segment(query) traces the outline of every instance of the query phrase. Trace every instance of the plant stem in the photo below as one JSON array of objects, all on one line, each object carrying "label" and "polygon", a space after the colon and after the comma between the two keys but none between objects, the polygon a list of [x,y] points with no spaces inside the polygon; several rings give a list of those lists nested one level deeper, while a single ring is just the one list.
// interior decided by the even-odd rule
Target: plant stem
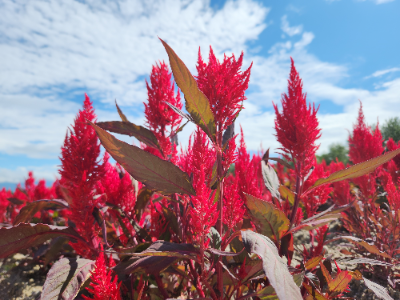
[{"label": "plant stem", "polygon": [[299,161],[297,164],[296,187],[295,201],[294,204],[290,219],[290,223],[289,230],[291,229],[295,221],[296,216],[300,200],[300,194],[299,196],[300,190],[300,169],[301,165]]},{"label": "plant stem", "polygon": [[169,296],[163,285],[162,280],[160,276],[161,275],[155,275],[155,279],[158,287],[160,291],[164,298],[165,299],[169,298]]},{"label": "plant stem", "polygon": [[[217,172],[219,183],[219,196],[218,207],[219,211],[218,224],[218,231],[222,239],[223,233],[223,174],[222,157],[221,148],[216,148],[218,149],[217,156]],[[220,256],[219,255],[217,266],[216,264],[217,272],[217,276],[218,288],[220,295],[220,299],[223,299],[223,272],[222,265],[218,262],[222,261],[222,257]]]}]

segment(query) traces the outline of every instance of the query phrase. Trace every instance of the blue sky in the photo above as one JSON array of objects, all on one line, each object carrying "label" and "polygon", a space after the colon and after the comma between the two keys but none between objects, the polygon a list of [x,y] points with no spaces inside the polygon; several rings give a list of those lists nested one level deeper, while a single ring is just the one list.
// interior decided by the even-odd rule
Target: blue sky
[{"label": "blue sky", "polygon": [[[66,131],[84,100],[84,92],[88,93],[93,101],[99,120],[118,120],[114,105],[115,98],[131,120],[139,124],[144,124],[142,102],[146,100],[145,79],[151,71],[151,65],[160,59],[168,60],[158,36],[166,40],[194,73],[198,47],[202,49],[203,56],[207,57],[210,44],[220,58],[225,53],[239,55],[243,49],[245,56],[244,67],[254,62],[245,107],[238,120],[243,127],[248,148],[256,152],[261,147],[275,149],[279,146],[274,138],[272,102],[278,103],[281,95],[286,89],[290,58],[292,56],[303,80],[308,100],[320,105],[319,117],[322,134],[319,153],[325,152],[330,144],[336,142],[345,143],[356,117],[360,99],[362,101],[367,122],[371,124],[396,116],[400,110],[400,38],[396,36],[400,24],[400,0],[354,0],[264,1],[248,0],[226,1],[167,0],[103,1],[14,1],[0,0],[0,58],[0,188],[6,182],[14,184],[26,179],[28,170],[33,170],[37,178],[43,178],[51,182],[56,178],[59,153]],[[185,145],[193,127],[187,127],[180,136],[180,141]]]}]

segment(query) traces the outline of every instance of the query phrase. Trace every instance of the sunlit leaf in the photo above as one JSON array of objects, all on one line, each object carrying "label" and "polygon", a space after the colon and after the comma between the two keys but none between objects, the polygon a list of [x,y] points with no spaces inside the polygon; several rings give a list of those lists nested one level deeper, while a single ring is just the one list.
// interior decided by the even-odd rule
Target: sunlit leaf
[{"label": "sunlit leaf", "polygon": [[135,146],[130,145],[117,139],[112,135],[89,121],[95,130],[102,144],[114,159],[135,179],[143,183],[149,188],[164,194],[180,193],[185,194],[195,195],[195,191],[190,182],[189,176],[178,167],[168,161],[165,161],[156,156],[149,153]]},{"label": "sunlit leaf", "polygon": [[384,252],[379,250],[376,246],[365,241],[360,238],[359,238],[352,236],[341,236],[340,238],[346,239],[363,247],[369,252],[373,254],[375,254],[391,259],[391,256]]},{"label": "sunlit leaf", "polygon": [[246,198],[246,206],[255,225],[256,225],[258,232],[270,238],[277,240],[279,240],[283,235],[289,228],[290,222],[283,211],[280,210],[271,203],[265,201],[248,194],[245,194]]},{"label": "sunlit leaf", "polygon": [[324,296],[312,287],[309,285],[305,283],[303,283],[303,285],[307,291],[311,298],[304,298],[306,299],[324,300],[330,300]]},{"label": "sunlit leaf", "polygon": [[262,168],[262,173],[265,185],[271,193],[272,196],[279,199],[280,194],[278,190],[280,185],[278,177],[275,171],[271,165],[262,160],[261,162]]},{"label": "sunlit leaf", "polygon": [[340,293],[344,292],[347,288],[349,283],[352,279],[352,276],[347,271],[343,271],[339,273],[338,273],[336,277],[331,281],[328,284],[329,290],[332,292],[336,292]]},{"label": "sunlit leaf", "polygon": [[254,253],[260,256],[263,261],[263,269],[270,283],[274,289],[279,299],[285,299],[298,300],[303,299],[299,288],[294,281],[292,276],[289,272],[286,263],[279,255],[278,250],[273,242],[267,237],[249,230],[241,232],[244,245],[249,253]]},{"label": "sunlit leaf", "polygon": [[361,163],[352,166],[340,171],[335,172],[326,178],[321,178],[316,181],[313,186],[312,186],[303,194],[307,194],[314,189],[319,186],[326,184],[353,178],[359,177],[363,175],[367,174],[375,170],[376,168],[392,159],[400,153],[400,148],[393,151],[388,152],[382,155]]},{"label": "sunlit leaf", "polygon": [[4,227],[0,229],[0,258],[6,257],[21,250],[41,244],[49,239],[61,236],[72,238],[76,240],[82,239],[78,233],[69,227],[57,226],[41,224],[20,223],[18,226],[10,227]]},{"label": "sunlit leaf", "polygon": [[288,199],[289,202],[293,207],[295,199],[295,194],[289,189],[285,186],[280,184],[279,189],[278,189],[282,199]]},{"label": "sunlit leaf", "polygon": [[166,50],[169,57],[170,64],[174,77],[175,81],[185,96],[186,104],[185,108],[190,114],[196,124],[201,127],[208,136],[214,141],[215,141],[216,128],[213,114],[208,99],[199,89],[196,81],[186,66],[169,45],[161,39],[160,39]]},{"label": "sunlit leaf", "polygon": [[116,101],[115,102],[118,113],[120,117],[123,122],[129,122],[129,121],[125,115],[119,107]]},{"label": "sunlit leaf", "polygon": [[321,255],[320,256],[314,257],[308,260],[305,264],[305,269],[307,270],[311,270],[317,266],[323,258],[325,256]]},{"label": "sunlit leaf", "polygon": [[83,284],[88,280],[91,275],[90,271],[94,268],[95,261],[84,259],[80,259],[62,258],[53,265],[49,271],[46,278],[41,295],[41,300],[74,300]]}]

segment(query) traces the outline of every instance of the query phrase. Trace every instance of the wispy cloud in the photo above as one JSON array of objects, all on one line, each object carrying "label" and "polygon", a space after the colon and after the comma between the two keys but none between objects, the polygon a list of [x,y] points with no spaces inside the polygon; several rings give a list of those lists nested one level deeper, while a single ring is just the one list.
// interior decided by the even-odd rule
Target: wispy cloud
[{"label": "wispy cloud", "polygon": [[392,73],[400,71],[400,68],[398,68],[394,67],[396,68],[391,68],[383,70],[380,70],[375,72],[369,76],[365,77],[365,79],[371,78],[374,77],[379,77],[389,73]]},{"label": "wispy cloud", "polygon": [[291,27],[287,19],[287,15],[284,15],[281,19],[281,28],[283,32],[290,36],[293,36],[299,34],[303,31],[303,27],[302,25],[294,26]]}]

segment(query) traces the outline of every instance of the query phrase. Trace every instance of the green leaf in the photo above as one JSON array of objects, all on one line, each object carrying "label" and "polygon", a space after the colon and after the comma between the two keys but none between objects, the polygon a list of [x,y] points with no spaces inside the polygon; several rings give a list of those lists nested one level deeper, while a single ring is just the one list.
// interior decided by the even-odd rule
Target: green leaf
[{"label": "green leaf", "polygon": [[292,276],[289,272],[286,263],[279,255],[278,250],[273,242],[267,237],[249,230],[241,232],[244,245],[249,253],[254,253],[260,256],[263,261],[263,269],[270,283],[274,289],[279,299],[303,300],[299,288],[296,284]]},{"label": "green leaf", "polygon": [[295,198],[295,194],[289,189],[285,186],[284,185],[280,185],[278,190],[282,198],[286,200],[287,198],[291,206],[295,205],[294,204]]},{"label": "green leaf", "polygon": [[72,238],[76,240],[80,240],[82,239],[76,231],[69,227],[57,226],[41,224],[20,223],[18,226],[10,227],[4,227],[0,229],[0,258],[6,257],[21,250],[41,244],[49,239],[61,236]]},{"label": "green leaf", "polygon": [[246,198],[246,206],[250,213],[252,219],[257,228],[258,232],[268,237],[278,241],[286,232],[289,228],[290,222],[285,213],[277,208],[273,204],[257,198],[249,194],[245,194]]},{"label": "green leaf", "polygon": [[262,173],[265,185],[271,193],[272,196],[278,199],[280,195],[278,190],[280,185],[278,177],[275,171],[271,165],[262,160],[261,162],[262,168]]},{"label": "green leaf", "polygon": [[91,275],[91,271],[95,265],[95,261],[84,259],[78,259],[62,258],[53,265],[49,271],[46,278],[41,295],[41,300],[57,300],[61,299],[66,300],[73,300],[76,296],[83,285],[89,278]]},{"label": "green leaf", "polygon": [[190,182],[189,176],[178,167],[168,161],[165,161],[156,156],[149,153],[135,146],[130,145],[117,139],[112,135],[91,122],[88,121],[94,128],[102,144],[114,159],[134,178],[143,183],[150,189],[152,189],[166,195],[175,193],[195,195],[195,191]]},{"label": "green leaf", "polygon": [[183,93],[185,97],[186,103],[185,107],[192,117],[195,123],[202,128],[211,139],[213,141],[215,141],[216,127],[213,114],[210,105],[209,101],[205,95],[199,89],[196,81],[186,66],[169,45],[161,39],[160,39],[168,54],[171,67],[176,83]]},{"label": "green leaf", "polygon": [[68,208],[68,204],[66,201],[57,199],[48,200],[42,199],[44,200],[39,200],[28,203],[21,209],[19,213],[16,217],[14,221],[14,225],[21,223],[25,223],[30,221],[33,216],[39,211],[46,209],[59,209]]},{"label": "green leaf", "polygon": [[321,178],[316,181],[313,186],[310,187],[303,195],[307,194],[319,186],[348,179],[359,177],[374,171],[378,167],[383,164],[389,161],[399,154],[400,154],[400,148],[393,151],[388,152],[382,155],[361,163],[352,166],[343,170],[335,172],[326,178]]},{"label": "green leaf", "polygon": [[136,125],[130,122],[112,121],[106,122],[97,122],[96,125],[105,130],[125,135],[132,136],[136,138],[140,141],[151,147],[158,149],[162,152],[157,139],[152,131],[141,126]]}]

